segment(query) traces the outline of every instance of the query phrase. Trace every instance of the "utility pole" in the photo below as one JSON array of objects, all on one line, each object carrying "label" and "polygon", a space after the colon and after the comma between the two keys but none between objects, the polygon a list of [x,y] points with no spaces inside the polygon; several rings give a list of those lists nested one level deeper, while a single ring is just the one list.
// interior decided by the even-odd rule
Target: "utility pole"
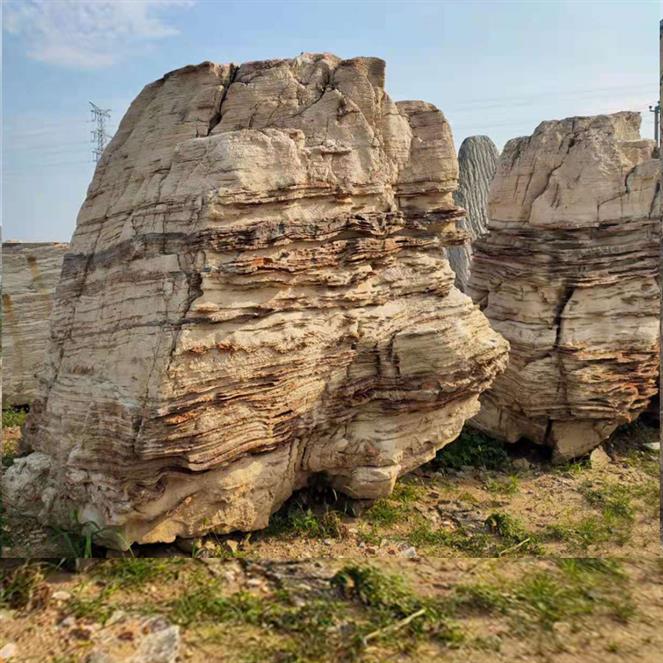
[{"label": "utility pole", "polygon": [[106,120],[110,118],[110,109],[102,109],[90,101],[92,120],[97,126],[91,132],[92,137],[91,141],[94,147],[92,151],[95,162],[99,162],[107,141],[110,137],[106,132]]},{"label": "utility pole", "polygon": [[649,105],[649,111],[654,113],[654,139],[657,147],[660,147],[659,132],[660,134],[660,99],[655,106]]}]

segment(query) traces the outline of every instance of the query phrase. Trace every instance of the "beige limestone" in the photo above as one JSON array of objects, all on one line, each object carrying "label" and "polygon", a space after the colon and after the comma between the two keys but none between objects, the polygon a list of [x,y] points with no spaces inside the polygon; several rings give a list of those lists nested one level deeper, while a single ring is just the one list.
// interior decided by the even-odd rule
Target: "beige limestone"
[{"label": "beige limestone", "polygon": [[[466,419],[477,413],[479,395],[505,366],[507,346],[468,297],[456,290],[443,250],[465,236],[454,227],[460,212],[453,202],[458,170],[449,124],[435,106],[417,101],[394,103],[384,91],[384,62],[375,58],[340,59],[334,56],[305,54],[293,59],[230,65],[204,64],[182,68],[147,86],[131,106],[99,164],[81,211],[58,291],[48,378],[27,425],[26,438],[34,453],[17,461],[4,478],[4,490],[10,508],[33,512],[45,522],[65,524],[72,511],[80,523],[94,522],[110,545],[171,540],[209,532],[259,529],[293,491],[317,480],[358,499],[388,495],[397,477],[433,457],[436,450],[455,439]],[[44,489],[21,500],[22,488],[36,479]]]},{"label": "beige limestone", "polygon": [[475,243],[469,291],[493,325],[512,344],[508,368],[482,398],[482,410],[474,422],[485,431],[512,442],[522,437],[551,446],[560,461],[584,454],[605,440],[619,424],[631,421],[641,413],[657,390],[659,328],[660,162],[652,158],[654,143],[639,136],[640,117],[637,113],[625,112],[594,117],[580,117],[541,123],[532,136],[510,140],[501,155],[489,195],[489,233]]},{"label": "beige limestone", "polygon": [[2,375],[2,398],[4,406],[30,405],[38,390],[38,376],[42,369],[49,340],[49,320],[63,259],[69,247],[64,243],[39,243],[3,242],[2,247],[2,312],[3,316],[2,339],[3,370]]}]

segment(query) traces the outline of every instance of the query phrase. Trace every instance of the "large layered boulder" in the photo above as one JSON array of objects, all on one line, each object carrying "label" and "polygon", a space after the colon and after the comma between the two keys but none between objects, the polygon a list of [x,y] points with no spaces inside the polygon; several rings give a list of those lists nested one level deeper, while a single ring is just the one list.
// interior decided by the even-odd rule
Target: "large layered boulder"
[{"label": "large layered boulder", "polygon": [[10,507],[36,512],[43,521],[64,523],[73,511],[80,523],[94,522],[111,545],[168,540],[214,531],[259,529],[292,492],[315,479],[358,499],[388,495],[397,477],[433,457],[436,450],[455,439],[466,420],[478,412],[478,398],[505,365],[507,346],[470,299],[453,287],[454,274],[442,255],[445,246],[464,240],[455,225],[460,213],[451,196],[457,184],[457,165],[450,129],[442,113],[424,101],[394,103],[384,92],[384,63],[380,59],[310,55],[234,66],[205,63],[180,69],[147,86],[132,104],[98,166],[81,211],[58,291],[48,378],[27,425],[26,440],[35,452],[15,463],[3,482]]},{"label": "large layered boulder", "polygon": [[493,325],[512,344],[508,368],[482,398],[482,410],[474,422],[487,432],[513,442],[522,437],[551,446],[559,460],[582,455],[608,437],[617,426],[639,416],[656,392],[659,359],[660,163],[653,157],[654,143],[639,136],[640,117],[638,113],[624,112],[594,117],[579,117],[541,123],[532,136],[510,140],[501,155],[489,198],[489,233],[475,243],[469,291]]},{"label": "large layered boulder", "polygon": [[458,206],[466,210],[465,216],[459,220],[458,227],[466,231],[469,239],[461,245],[448,247],[448,258],[451,266],[456,275],[456,286],[465,293],[470,275],[473,243],[487,232],[488,222],[487,210],[488,194],[491,182],[496,170],[499,153],[493,141],[487,136],[479,136],[466,137],[458,151],[459,172],[459,185],[454,195],[454,200]]},{"label": "large layered boulder", "polygon": [[2,399],[3,406],[29,405],[36,396],[38,389],[38,376],[43,366],[49,339],[49,319],[53,305],[55,289],[59,279],[64,256],[69,246],[63,243],[39,243],[3,242],[2,247]]}]

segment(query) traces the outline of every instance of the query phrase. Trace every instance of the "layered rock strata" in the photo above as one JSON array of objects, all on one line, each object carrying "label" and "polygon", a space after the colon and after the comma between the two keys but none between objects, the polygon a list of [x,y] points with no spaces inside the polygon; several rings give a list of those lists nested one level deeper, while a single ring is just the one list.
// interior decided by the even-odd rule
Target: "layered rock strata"
[{"label": "layered rock strata", "polygon": [[59,279],[64,256],[69,246],[63,243],[38,243],[4,242],[2,246],[2,357],[3,361],[2,384],[2,398],[4,406],[29,405],[38,391],[38,375],[42,369],[49,340],[49,320],[53,304],[55,289]]},{"label": "layered rock strata", "polygon": [[624,112],[594,117],[578,117],[542,123],[532,136],[510,140],[501,155],[489,198],[489,233],[475,243],[469,291],[493,325],[512,344],[508,368],[482,398],[482,409],[475,422],[483,430],[512,442],[523,437],[552,447],[560,460],[582,455],[608,437],[618,425],[636,419],[656,393],[659,358],[659,275],[661,182],[659,161],[653,158],[654,142],[639,138],[640,114]]},{"label": "layered rock strata", "polygon": [[468,232],[468,240],[462,245],[448,247],[448,258],[451,266],[456,275],[456,286],[465,293],[470,274],[472,255],[472,244],[487,232],[488,221],[487,208],[489,187],[496,170],[499,153],[493,141],[487,136],[471,136],[464,140],[458,152],[459,172],[459,185],[454,195],[455,204],[466,210],[465,216],[459,220],[458,227]]},{"label": "layered rock strata", "polygon": [[292,492],[315,479],[353,497],[372,499],[388,494],[397,477],[427,460],[458,435],[465,420],[478,412],[478,398],[505,365],[507,346],[470,299],[453,287],[454,275],[442,254],[445,247],[464,240],[454,225],[461,213],[452,200],[458,172],[450,130],[441,112],[427,102],[393,102],[384,92],[384,62],[374,58],[342,59],[328,54],[234,65],[206,63],[177,70],[146,87],[131,106],[99,164],[80,213],[58,291],[48,378],[27,425],[26,437],[35,452],[13,465],[3,482],[10,507],[36,512],[43,521],[62,522],[75,510],[79,523],[94,522],[110,545],[170,540],[209,532],[259,529]]}]

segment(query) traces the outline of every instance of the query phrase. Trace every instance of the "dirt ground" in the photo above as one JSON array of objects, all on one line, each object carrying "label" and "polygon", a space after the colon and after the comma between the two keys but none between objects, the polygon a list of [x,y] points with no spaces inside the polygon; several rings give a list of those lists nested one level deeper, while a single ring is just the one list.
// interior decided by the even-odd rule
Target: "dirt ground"
[{"label": "dirt ground", "polygon": [[[17,660],[62,663],[85,661],[89,663],[184,661],[262,662],[435,661],[486,663],[497,661],[593,662],[658,661],[663,645],[663,566],[660,560],[610,561],[591,559],[422,559],[408,566],[393,558],[368,565],[351,565],[338,559],[289,563],[210,559],[146,559],[91,560],[92,565],[76,574],[51,566],[30,565],[3,571],[0,616],[0,651],[7,646]],[[152,655],[156,638],[160,657]]]},{"label": "dirt ground", "polygon": [[[5,514],[0,579],[0,661],[48,661],[53,663],[270,662],[279,663],[472,661],[577,662],[657,661],[663,646],[663,561],[660,556],[657,428],[640,423],[620,430],[598,455],[562,466],[552,466],[542,450],[525,446],[504,446],[469,429],[430,463],[400,480],[391,496],[372,504],[349,501],[320,486],[294,495],[262,532],[208,537],[155,546],[135,546],[120,559],[82,536],[49,530],[19,515]],[[20,437],[20,426],[5,428],[2,465],[12,464]],[[20,557],[51,558],[41,562],[24,562]]]}]

